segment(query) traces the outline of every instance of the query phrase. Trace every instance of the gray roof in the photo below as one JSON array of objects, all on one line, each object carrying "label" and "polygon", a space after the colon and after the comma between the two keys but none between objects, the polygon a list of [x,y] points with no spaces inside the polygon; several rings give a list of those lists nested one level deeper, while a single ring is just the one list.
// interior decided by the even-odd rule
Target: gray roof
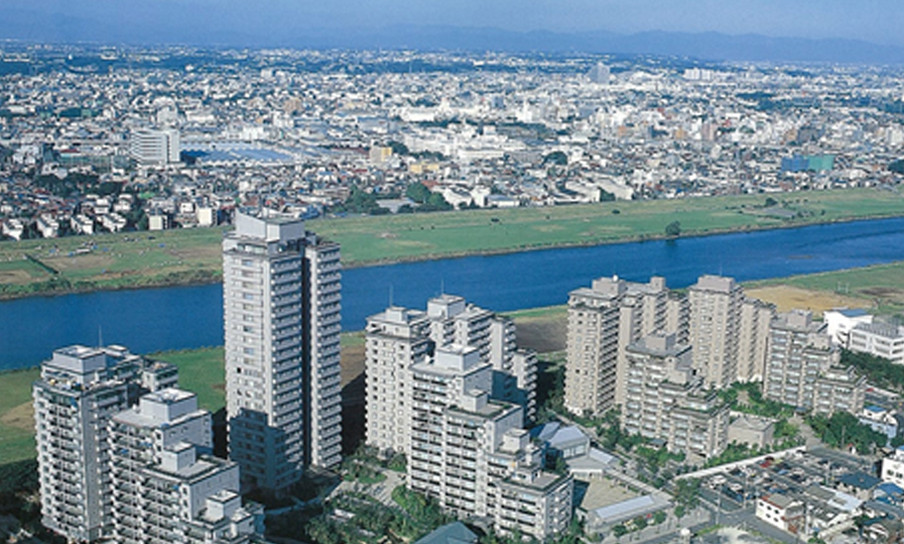
[{"label": "gray roof", "polygon": [[415,544],[475,544],[478,540],[477,535],[469,529],[460,521],[457,521],[438,528],[414,543]]},{"label": "gray roof", "polygon": [[591,512],[601,523],[616,523],[659,510],[669,505],[668,501],[654,495],[643,495],[614,504],[595,509]]}]

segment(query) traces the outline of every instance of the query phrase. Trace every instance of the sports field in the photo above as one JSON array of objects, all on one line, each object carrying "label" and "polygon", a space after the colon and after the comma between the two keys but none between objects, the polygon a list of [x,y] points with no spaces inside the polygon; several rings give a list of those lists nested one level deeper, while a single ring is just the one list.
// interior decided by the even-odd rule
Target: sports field
[{"label": "sports field", "polygon": [[[678,220],[682,235],[696,235],[727,231],[782,227],[859,218],[904,215],[904,197],[894,192],[872,189],[854,189],[770,195],[790,218],[783,219],[763,208],[767,195],[747,195],[655,201],[622,201],[589,205],[452,212],[316,219],[309,222],[310,228],[323,236],[341,242],[345,267],[403,260],[427,259],[485,252],[510,252],[546,247],[608,243],[664,236],[666,225]],[[224,228],[204,228],[159,232],[137,232],[0,243],[0,297],[8,298],[38,294],[213,282],[221,280],[220,246]]]}]

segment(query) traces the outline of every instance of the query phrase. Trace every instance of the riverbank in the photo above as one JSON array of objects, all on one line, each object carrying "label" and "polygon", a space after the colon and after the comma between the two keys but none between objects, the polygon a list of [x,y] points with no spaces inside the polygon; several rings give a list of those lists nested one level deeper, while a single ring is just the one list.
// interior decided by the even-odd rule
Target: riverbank
[{"label": "riverbank", "polygon": [[[677,221],[682,237],[796,227],[869,219],[904,216],[904,197],[896,192],[871,188],[762,195],[745,195],[654,201],[619,201],[589,205],[461,211],[438,213],[318,219],[309,222],[311,229],[342,244],[343,264],[348,268],[479,255],[506,254],[542,249],[590,246],[667,238],[665,226]],[[216,283],[222,280],[220,245],[225,228],[214,228],[153,232],[139,232],[0,243],[0,299],[124,289],[192,285]]]},{"label": "riverbank", "polygon": [[[840,303],[854,307],[862,307],[887,315],[897,315],[904,304],[904,261],[882,265],[744,283],[747,294],[777,305],[780,312],[792,308],[811,308],[821,318],[820,311]],[[40,375],[37,367],[0,372],[0,418],[0,464],[33,458],[35,454],[31,385]],[[180,368],[180,386],[197,393],[201,407],[215,412],[224,406],[225,384],[222,347],[215,347],[154,353],[151,357],[171,362]],[[518,345],[544,353],[561,353],[565,348],[565,335],[567,320],[567,306],[559,305],[504,313],[515,321]],[[343,332],[341,346],[343,404],[348,408],[349,424],[363,425],[363,420],[353,421],[364,412],[360,408],[364,398],[364,344],[362,331]]]}]

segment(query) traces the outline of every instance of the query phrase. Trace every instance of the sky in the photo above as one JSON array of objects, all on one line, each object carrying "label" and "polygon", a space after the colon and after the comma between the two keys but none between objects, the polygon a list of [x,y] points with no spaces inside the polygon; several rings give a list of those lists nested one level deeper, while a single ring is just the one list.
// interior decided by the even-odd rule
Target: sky
[{"label": "sky", "polygon": [[[74,21],[92,20],[121,29],[138,25],[146,31],[158,25],[169,26],[204,25],[237,35],[323,28],[341,30],[382,27],[399,24],[447,25],[469,27],[494,27],[514,31],[547,30],[562,32],[603,30],[621,33],[632,33],[649,30],[696,32],[714,31],[729,34],[753,33],[776,37],[829,38],[853,38],[886,45],[904,46],[904,12],[900,0],[318,0],[1,0],[0,20],[9,9],[39,16],[24,24],[42,25],[42,15],[56,15],[51,25],[64,26],[69,16]],[[0,39],[5,30],[0,22]]]}]

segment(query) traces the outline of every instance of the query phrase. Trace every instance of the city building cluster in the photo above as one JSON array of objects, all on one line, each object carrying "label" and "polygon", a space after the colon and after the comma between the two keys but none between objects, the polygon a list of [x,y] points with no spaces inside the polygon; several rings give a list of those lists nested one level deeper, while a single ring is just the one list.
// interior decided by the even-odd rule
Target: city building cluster
[{"label": "city building cluster", "polygon": [[[4,45],[0,58],[29,68],[0,76],[0,233],[7,238],[50,237],[73,233],[215,225],[239,206],[258,206],[303,217],[332,212],[390,213],[435,208],[542,206],[616,199],[662,198],[888,184],[898,183],[902,167],[892,167],[904,143],[900,74],[892,68],[694,63],[681,59],[561,55],[258,50],[252,51]],[[411,198],[410,186],[421,184],[435,199]],[[367,196],[367,205],[349,199],[356,189]]]},{"label": "city building cluster", "polygon": [[42,364],[40,379],[34,385],[35,422],[41,501],[42,524],[73,542],[114,541],[120,543],[153,543],[242,544],[259,542],[263,531],[263,508],[259,505],[241,500],[238,467],[236,462],[213,456],[212,421],[210,412],[198,408],[196,394],[177,389],[177,367],[140,357],[119,346],[93,348],[77,345],[55,350],[51,359]]},{"label": "city building cluster", "polygon": [[825,324],[813,322],[810,312],[797,310],[778,315],[772,306],[746,296],[741,286],[729,277],[703,276],[683,294],[670,292],[663,278],[653,277],[648,284],[633,283],[617,277],[596,279],[590,287],[573,290],[569,296],[565,408],[577,415],[598,415],[617,409],[622,426],[630,433],[661,441],[672,451],[681,452],[703,460],[720,455],[729,444],[730,407],[719,392],[738,382],[761,382],[763,398],[827,416],[841,410],[859,416],[864,406],[866,379],[852,368],[840,365],[840,348],[832,343]]},{"label": "city building cluster", "polygon": [[[703,485],[696,492],[719,516],[724,498],[784,534],[828,537],[843,534],[860,519],[874,520],[868,534],[901,534],[904,517],[904,452],[893,449],[903,427],[890,394],[868,386],[866,376],[841,362],[842,347],[894,356],[889,327],[861,311],[832,310],[818,323],[807,310],[778,313],[773,306],[748,296],[731,277],[704,275],[683,292],[670,290],[661,276],[642,283],[606,276],[569,293],[563,391],[558,392],[563,409],[551,419],[548,398],[540,421],[538,355],[517,345],[514,320],[445,292],[428,300],[423,310],[392,305],[368,318],[364,335],[365,420],[363,442],[380,459],[404,458],[404,473],[396,481],[451,516],[503,538],[546,541],[571,532],[577,519],[585,534],[593,538],[664,523],[673,531],[712,520],[708,513],[692,506],[682,487],[687,481]],[[264,542],[264,508],[242,496],[288,497],[312,480],[303,477],[343,471],[340,360],[341,268],[339,246],[307,230],[302,219],[263,209],[236,211],[234,228],[223,239],[226,447],[214,453],[213,418],[192,392],[179,389],[176,366],[134,355],[121,346],[59,348],[44,364],[33,390],[42,523],[71,542],[238,544]],[[888,451],[878,475],[851,457],[798,446],[769,455],[781,430],[776,419],[733,411],[725,392],[740,385],[776,406],[828,420],[842,413],[852,434],[860,424],[879,436]],[[638,440],[648,452],[666,454],[678,479],[653,485],[640,466],[643,456],[622,460],[600,446],[599,440],[614,428],[625,442]],[[760,456],[699,469],[742,444]],[[472,542],[475,533],[453,524],[440,529]],[[348,522],[355,515],[336,508],[331,514]]]}]

